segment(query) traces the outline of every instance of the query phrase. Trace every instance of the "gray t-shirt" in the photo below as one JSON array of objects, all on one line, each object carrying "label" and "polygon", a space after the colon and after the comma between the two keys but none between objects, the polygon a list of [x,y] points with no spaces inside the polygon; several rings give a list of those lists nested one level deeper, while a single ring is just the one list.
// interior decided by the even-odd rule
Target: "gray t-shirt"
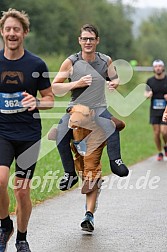
[{"label": "gray t-shirt", "polygon": [[73,72],[69,77],[69,81],[76,81],[80,79],[82,77],[86,75],[91,74],[92,78],[92,83],[90,86],[82,88],[77,88],[72,90],[71,93],[71,97],[72,99],[69,105],[71,106],[75,104],[82,104],[90,107],[91,108],[95,108],[100,107],[107,106],[106,102],[105,93],[105,89],[106,79],[108,76],[107,69],[108,71],[108,66],[109,56],[96,52],[96,54],[95,61],[91,62],[86,62],[86,61],[82,59],[81,52],[77,53],[68,57],[72,62],[73,66]]}]

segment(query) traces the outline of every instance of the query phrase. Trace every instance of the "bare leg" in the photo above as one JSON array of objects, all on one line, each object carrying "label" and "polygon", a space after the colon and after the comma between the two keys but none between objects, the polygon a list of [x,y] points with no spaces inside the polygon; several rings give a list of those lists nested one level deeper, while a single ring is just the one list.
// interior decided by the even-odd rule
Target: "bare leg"
[{"label": "bare leg", "polygon": [[9,167],[5,166],[0,166],[0,218],[1,222],[0,229],[0,251],[6,251],[7,243],[12,235],[14,231],[13,226],[13,222],[10,218],[9,213],[9,196],[7,191],[7,187],[9,178]]},{"label": "bare leg", "polygon": [[86,199],[87,211],[90,211],[93,215],[95,208],[96,202],[98,191],[98,187],[97,189],[92,192],[91,192],[87,194],[86,195]]},{"label": "bare leg", "polygon": [[98,189],[95,190],[91,192],[86,194],[86,198],[87,210],[84,218],[82,222],[81,223],[82,230],[85,231],[92,232],[94,229],[94,218],[93,214],[95,209],[96,199],[97,199]]},{"label": "bare leg", "polygon": [[17,214],[17,227],[19,231],[23,233],[27,231],[27,228],[28,224],[32,209],[32,205],[30,197],[30,180],[16,177],[15,180],[15,184],[16,188],[14,192],[15,192],[15,195],[17,203],[16,216]]},{"label": "bare leg", "polygon": [[160,135],[160,125],[156,124],[153,125],[154,139],[155,143],[158,151],[161,152],[162,150],[161,140]]},{"label": "bare leg", "polygon": [[164,145],[167,145],[167,125],[161,125],[160,129],[161,131],[162,136],[164,143]]},{"label": "bare leg", "polygon": [[9,177],[9,167],[5,166],[0,166],[0,219],[2,219],[6,218],[9,214],[9,209],[8,211],[9,205],[9,198],[7,190],[7,188]]}]

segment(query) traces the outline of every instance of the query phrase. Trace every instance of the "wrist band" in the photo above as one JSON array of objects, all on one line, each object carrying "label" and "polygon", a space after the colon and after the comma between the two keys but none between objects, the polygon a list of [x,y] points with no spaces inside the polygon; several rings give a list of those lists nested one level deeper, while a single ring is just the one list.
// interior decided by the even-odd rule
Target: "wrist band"
[{"label": "wrist band", "polygon": [[116,74],[112,77],[106,77],[106,81],[111,81],[118,78],[118,75]]}]

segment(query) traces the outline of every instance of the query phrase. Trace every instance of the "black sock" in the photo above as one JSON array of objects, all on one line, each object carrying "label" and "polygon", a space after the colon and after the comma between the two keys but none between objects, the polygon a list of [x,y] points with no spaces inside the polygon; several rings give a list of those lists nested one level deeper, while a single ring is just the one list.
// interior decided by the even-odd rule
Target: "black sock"
[{"label": "black sock", "polygon": [[91,217],[93,217],[93,213],[89,211],[88,211],[85,213],[91,215]]},{"label": "black sock", "polygon": [[1,220],[1,227],[6,229],[8,231],[13,229],[13,221],[11,220],[9,214],[6,218],[2,219]]},{"label": "black sock", "polygon": [[26,241],[26,239],[27,231],[23,233],[18,230],[17,233],[16,241],[17,240],[22,241]]}]

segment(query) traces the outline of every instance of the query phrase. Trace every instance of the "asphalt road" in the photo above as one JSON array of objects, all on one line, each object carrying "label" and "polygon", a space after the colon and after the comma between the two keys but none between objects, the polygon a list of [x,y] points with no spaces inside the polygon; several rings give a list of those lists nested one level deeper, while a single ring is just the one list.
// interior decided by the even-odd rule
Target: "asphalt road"
[{"label": "asphalt road", "polygon": [[[84,213],[85,196],[80,194],[80,189],[76,189],[50,200],[48,200],[33,209],[28,231],[28,239],[32,252],[115,252],[167,252],[167,158],[162,162],[157,162],[154,156],[144,161],[135,165],[130,168],[130,173],[127,179],[120,179],[114,175],[107,177],[103,184],[103,188],[99,198],[99,206],[95,216],[95,231],[91,234],[83,232],[80,227],[80,223],[83,217]],[[9,242],[8,248],[8,252],[15,252],[14,244],[16,234],[14,234]],[[15,216],[13,218],[15,223]]]}]

